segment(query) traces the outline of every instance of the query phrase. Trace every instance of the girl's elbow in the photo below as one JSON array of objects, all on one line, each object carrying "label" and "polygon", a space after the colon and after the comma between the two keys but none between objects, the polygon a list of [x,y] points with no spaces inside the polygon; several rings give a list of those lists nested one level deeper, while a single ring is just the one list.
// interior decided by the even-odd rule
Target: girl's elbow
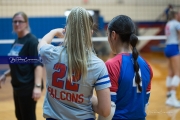
[{"label": "girl's elbow", "polygon": [[102,112],[102,116],[104,117],[108,117],[110,115],[111,111],[110,109],[104,109]]}]

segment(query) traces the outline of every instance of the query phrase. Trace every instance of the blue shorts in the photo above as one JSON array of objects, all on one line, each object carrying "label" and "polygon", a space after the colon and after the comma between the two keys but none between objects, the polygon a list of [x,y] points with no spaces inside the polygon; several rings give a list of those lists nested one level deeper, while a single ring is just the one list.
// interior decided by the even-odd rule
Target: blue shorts
[{"label": "blue shorts", "polygon": [[[55,120],[57,119],[50,118],[46,118],[46,120]],[[87,120],[94,120],[94,118],[90,118],[88,119],[84,119]]]},{"label": "blue shorts", "polygon": [[170,44],[172,45],[166,45],[164,52],[166,57],[170,58],[171,57],[178,55],[180,55],[179,45],[175,44]]}]

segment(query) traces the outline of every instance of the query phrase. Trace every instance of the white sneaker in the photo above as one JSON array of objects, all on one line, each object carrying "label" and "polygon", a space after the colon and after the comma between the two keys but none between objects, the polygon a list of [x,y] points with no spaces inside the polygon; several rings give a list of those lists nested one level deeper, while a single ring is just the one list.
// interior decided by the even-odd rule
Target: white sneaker
[{"label": "white sneaker", "polygon": [[166,101],[166,103],[167,105],[180,108],[180,102],[176,99],[172,97],[169,97]]}]

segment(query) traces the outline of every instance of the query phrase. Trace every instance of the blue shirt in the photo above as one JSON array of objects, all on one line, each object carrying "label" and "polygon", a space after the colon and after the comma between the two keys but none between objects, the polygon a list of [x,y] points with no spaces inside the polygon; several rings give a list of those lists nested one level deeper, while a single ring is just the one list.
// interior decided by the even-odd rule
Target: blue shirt
[{"label": "blue shirt", "polygon": [[106,64],[110,78],[112,86],[110,89],[111,91],[111,100],[116,103],[116,108],[115,113],[113,117],[113,120],[134,119],[142,120],[146,117],[146,113],[145,110],[149,100],[151,85],[152,74],[152,70],[151,68],[146,61],[139,56],[137,60],[140,68],[139,71],[140,77],[141,75],[141,80],[142,80],[140,84],[142,87],[142,92],[138,91],[138,88],[135,82],[135,80],[134,61],[132,55],[132,54],[127,53],[123,53],[117,55],[113,58],[107,61]]}]

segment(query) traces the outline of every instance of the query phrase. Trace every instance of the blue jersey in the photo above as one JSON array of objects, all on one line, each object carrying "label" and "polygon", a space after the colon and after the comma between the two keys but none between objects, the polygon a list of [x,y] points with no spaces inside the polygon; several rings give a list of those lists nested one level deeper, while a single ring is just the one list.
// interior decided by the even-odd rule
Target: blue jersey
[{"label": "blue jersey", "polygon": [[123,53],[117,55],[113,58],[107,61],[106,64],[110,78],[112,86],[110,89],[111,91],[111,100],[116,103],[116,108],[115,113],[113,117],[113,120],[134,119],[140,120],[144,120],[146,116],[146,112],[145,110],[149,100],[151,86],[152,72],[151,68],[144,59],[143,59],[139,56],[137,60],[139,64],[140,67],[139,72],[140,75],[142,80],[140,84],[142,87],[142,92],[139,92],[137,86],[135,82],[135,73],[133,63],[133,59],[132,54],[127,53]]}]

